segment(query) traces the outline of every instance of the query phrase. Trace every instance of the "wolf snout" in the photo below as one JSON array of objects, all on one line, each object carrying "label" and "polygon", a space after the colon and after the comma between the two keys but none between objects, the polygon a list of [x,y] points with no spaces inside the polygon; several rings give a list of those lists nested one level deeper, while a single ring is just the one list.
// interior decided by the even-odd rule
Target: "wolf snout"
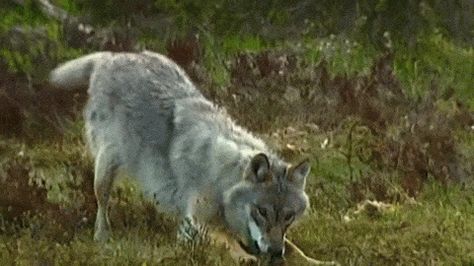
[{"label": "wolf snout", "polygon": [[282,247],[279,247],[275,248],[271,248],[269,249],[269,253],[272,258],[278,258],[283,257],[284,253],[284,249]]}]

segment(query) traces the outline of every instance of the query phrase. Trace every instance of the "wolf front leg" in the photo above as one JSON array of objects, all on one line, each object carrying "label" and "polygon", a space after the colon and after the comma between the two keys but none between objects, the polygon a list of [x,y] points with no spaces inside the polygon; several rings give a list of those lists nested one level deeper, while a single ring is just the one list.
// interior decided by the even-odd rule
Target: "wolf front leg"
[{"label": "wolf front leg", "polygon": [[297,260],[301,260],[307,265],[340,265],[336,262],[332,261],[322,261],[314,259],[308,256],[297,246],[285,237],[285,251],[286,257],[290,259],[293,258]]},{"label": "wolf front leg", "polygon": [[205,227],[198,224],[195,221],[192,217],[188,216],[184,218],[179,226],[177,234],[177,238],[181,241],[187,243],[196,242],[194,243],[204,242],[205,238],[207,237],[206,235],[206,231],[207,231]]},{"label": "wolf front leg", "polygon": [[214,244],[219,246],[223,246],[229,250],[231,256],[237,263],[242,264],[252,264],[257,262],[257,258],[250,254],[245,251],[236,240],[227,233],[219,231],[214,231],[210,233],[210,237]]}]

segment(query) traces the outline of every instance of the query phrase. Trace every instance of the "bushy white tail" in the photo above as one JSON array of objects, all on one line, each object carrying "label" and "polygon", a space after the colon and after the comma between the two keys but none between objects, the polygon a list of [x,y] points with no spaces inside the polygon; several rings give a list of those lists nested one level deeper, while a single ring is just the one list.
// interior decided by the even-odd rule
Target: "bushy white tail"
[{"label": "bushy white tail", "polygon": [[110,52],[98,52],[92,54],[81,57],[67,62],[62,64],[53,70],[50,74],[49,80],[52,85],[63,88],[70,89],[80,88],[84,88],[88,87],[91,74],[92,74],[97,63],[108,58],[112,55]]}]

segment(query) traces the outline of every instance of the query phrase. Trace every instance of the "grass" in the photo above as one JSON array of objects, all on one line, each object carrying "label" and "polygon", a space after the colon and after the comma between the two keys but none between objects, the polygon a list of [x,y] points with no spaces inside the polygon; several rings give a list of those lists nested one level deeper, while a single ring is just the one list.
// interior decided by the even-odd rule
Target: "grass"
[{"label": "grass", "polygon": [[[458,188],[453,188],[444,195],[451,198],[451,204],[435,195],[429,195],[415,205],[398,205],[394,211],[375,218],[363,214],[346,223],[339,217],[334,217],[333,213],[341,210],[320,210],[313,207],[308,216],[288,235],[310,255],[319,259],[337,260],[344,265],[393,265],[397,264],[404,265],[410,264],[419,265],[446,263],[456,265],[468,265],[473,263],[474,255],[472,250],[473,232],[472,192],[462,191]],[[161,225],[165,230],[154,231],[143,221],[149,213],[132,210],[142,206],[137,203],[129,203],[125,210],[128,219],[133,219],[134,224],[121,227],[117,226],[121,221],[114,221],[115,240],[103,247],[92,241],[92,232],[89,227],[75,232],[71,240],[64,243],[53,241],[45,232],[35,233],[32,225],[25,229],[18,230],[12,235],[2,234],[1,261],[3,265],[28,265],[40,263],[46,265],[69,264],[78,265],[85,264],[92,265],[110,264],[117,265],[191,265],[228,265],[229,259],[223,250],[211,247],[198,247],[194,249],[176,243],[174,237],[174,226],[169,223]],[[323,194],[319,200],[312,197],[312,201],[334,200]],[[135,213],[143,217],[133,217]]]},{"label": "grass", "polygon": [[[383,53],[368,43],[362,43],[349,39],[332,35],[326,38],[312,38],[308,37],[292,40],[266,42],[258,37],[252,36],[228,37],[223,40],[217,39],[210,33],[202,29],[202,34],[204,57],[204,64],[215,84],[224,86],[230,83],[229,74],[225,66],[225,59],[240,53],[256,53],[275,50],[286,51],[290,53],[302,54],[304,60],[314,67],[324,60],[327,64],[330,75],[349,75],[369,73],[374,58]],[[385,50],[394,53],[394,72],[408,94],[415,98],[423,96],[429,86],[434,82],[445,91],[452,89],[456,90],[456,97],[467,104],[471,110],[474,110],[474,79],[472,73],[474,69],[474,50],[470,47],[464,47],[457,45],[439,33],[434,33],[419,37],[414,49],[402,44],[395,43]]]},{"label": "grass", "polygon": [[[250,115],[237,117],[242,124],[259,129],[261,136],[272,142],[277,150],[289,158],[308,157],[313,163],[313,169],[306,188],[312,207],[304,218],[289,232],[289,237],[311,256],[321,260],[335,260],[344,265],[474,265],[474,187],[472,176],[467,176],[463,183],[450,182],[443,184],[429,176],[416,197],[412,197],[399,185],[404,172],[381,169],[354,156],[348,161],[348,129],[352,120],[346,118],[328,123],[335,126],[310,131],[297,116],[285,116],[286,109],[306,114],[315,111],[313,117],[324,116],[319,109],[306,109],[301,100],[289,106],[260,98],[251,100],[249,107],[233,105],[228,89],[261,91],[257,96],[269,96],[262,90],[298,86],[315,91],[328,90],[321,98],[327,98],[329,103],[337,102],[337,95],[344,89],[360,92],[354,83],[359,76],[359,86],[365,77],[381,87],[387,84],[369,78],[374,59],[383,52],[370,45],[337,36],[266,41],[256,36],[233,36],[221,39],[200,28],[201,67],[209,79],[201,81],[204,91],[219,90],[217,98],[235,115],[254,106],[254,101],[266,107],[281,106],[280,117],[267,118],[269,111],[263,107]],[[59,131],[37,121],[27,121],[22,136],[0,137],[0,183],[3,190],[0,194],[0,265],[228,265],[233,263],[225,250],[213,246],[184,244],[176,241],[176,219],[156,213],[151,205],[141,198],[138,188],[126,180],[119,182],[112,195],[111,217],[114,236],[112,241],[102,246],[92,241],[95,210],[95,200],[92,190],[93,166],[82,139],[83,122],[79,120],[60,124]],[[454,99],[436,99],[436,107],[428,110],[452,117],[469,112],[459,111],[456,100],[466,103],[471,114],[474,109],[473,79],[474,59],[473,49],[459,46],[436,32],[419,38],[415,46],[409,49],[396,43],[390,48],[394,55],[393,67],[395,78],[417,106],[424,102],[420,100],[433,83],[441,89],[441,96],[452,87]],[[47,66],[36,68],[36,57],[52,59],[52,64],[82,54],[85,50],[67,47],[62,39],[59,24],[46,19],[31,8],[14,8],[0,10],[0,34],[6,33],[13,25],[31,26],[46,25],[45,33],[55,46],[44,52],[46,41],[31,46],[25,51],[14,51],[0,46],[0,60],[4,61],[10,72],[32,74],[35,84],[50,70]],[[242,81],[254,80],[253,85],[233,83],[229,68],[236,55],[242,53],[261,55],[264,51],[276,52],[268,57],[270,61],[282,55],[296,56],[297,67],[281,77],[277,75],[259,76],[257,66],[242,74]],[[389,149],[392,142],[397,144],[412,139],[403,137],[413,133],[396,117],[386,131],[370,133],[366,124],[358,127],[353,140],[360,153]],[[465,158],[455,163],[474,161],[474,141],[472,129],[459,126],[444,135],[446,142],[452,141],[459,152],[453,154]],[[166,42],[153,36],[141,36],[139,44],[166,53]],[[284,134],[277,136],[270,134],[290,125],[305,133],[295,139]],[[319,70],[315,67],[325,60],[330,77],[320,83],[314,76]],[[386,209],[366,209],[361,204],[366,200],[379,200],[391,205]],[[437,131],[442,123],[420,111],[419,120],[434,121]],[[437,138],[428,125],[414,123],[412,128],[426,127],[425,136]],[[304,152],[287,151],[288,142],[306,147]],[[66,0],[55,1],[73,12],[78,11]],[[425,153],[428,145],[421,136],[417,147]],[[328,105],[332,115],[338,118],[338,104]],[[427,156],[427,164],[436,164],[441,156]],[[337,82],[350,80],[347,86]],[[269,125],[260,127],[262,120]],[[411,167],[409,159],[404,166]],[[362,99],[348,99],[355,102]]]},{"label": "grass", "polygon": [[[323,149],[317,144],[309,151],[310,159],[314,162],[312,175],[306,185],[312,207],[304,218],[289,232],[289,237],[311,256],[323,260],[336,260],[343,265],[426,265],[441,264],[468,265],[474,263],[472,244],[474,240],[474,191],[471,185],[463,187],[455,184],[445,187],[434,181],[428,182],[422,194],[415,201],[399,191],[401,199],[393,203],[391,210],[376,212],[363,211],[357,214],[358,206],[348,191],[349,183],[347,165],[341,155],[337,137],[334,142]],[[89,211],[73,218],[73,224],[65,225],[61,219],[54,219],[48,211],[23,216],[13,221],[2,215],[0,221],[0,264],[5,265],[30,265],[34,264],[49,265],[104,265],[228,265],[232,262],[224,249],[208,246],[190,246],[176,241],[175,233],[177,220],[154,212],[152,205],[143,200],[134,185],[125,180],[116,185],[112,198],[111,217],[114,235],[112,241],[102,246],[92,240],[94,206]],[[82,179],[92,179],[91,173],[83,170],[92,167],[90,160],[83,152],[84,146],[76,129],[73,125],[71,132],[60,142],[52,140],[24,146],[21,141],[3,140],[2,167],[4,171],[12,157],[23,156],[33,166],[28,175],[32,180],[42,178],[50,182],[47,200],[61,205],[60,213],[83,207],[86,201],[94,200],[91,191],[91,182],[84,183]],[[314,134],[308,139],[312,143],[320,143],[327,137],[323,134]],[[79,185],[80,189],[70,187],[71,182]]]},{"label": "grass", "polygon": [[[365,265],[369,264],[382,265],[405,265],[409,264],[420,265],[443,263],[459,265],[473,263],[472,241],[474,236],[472,228],[473,222],[472,190],[462,190],[456,187],[451,188],[439,196],[439,187],[430,192],[428,191],[416,204],[404,203],[395,205],[394,210],[377,216],[363,214],[348,222],[342,221],[341,217],[335,217],[331,215],[335,210],[325,210],[313,209],[313,219],[302,223],[307,230],[295,232],[294,239],[301,239],[302,246],[309,247],[315,256],[328,256],[328,252],[333,253],[332,257],[342,258],[341,263],[345,265]],[[332,200],[330,194],[321,193],[313,206],[320,205]],[[322,243],[322,245],[312,245],[312,243]]]}]

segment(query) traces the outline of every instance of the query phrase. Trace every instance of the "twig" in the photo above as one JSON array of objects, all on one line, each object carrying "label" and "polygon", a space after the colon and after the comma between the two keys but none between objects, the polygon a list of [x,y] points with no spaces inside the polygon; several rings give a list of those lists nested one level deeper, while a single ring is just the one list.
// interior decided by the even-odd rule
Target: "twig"
[{"label": "twig", "polygon": [[47,0],[35,0],[35,1],[39,6],[43,13],[48,16],[56,19],[62,21],[68,20],[72,18],[74,18],[68,14],[68,12],[63,9],[53,5]]},{"label": "twig", "polygon": [[[94,30],[94,26],[93,28],[92,25],[81,23],[80,19],[76,17],[71,15],[65,10],[59,7],[54,5],[48,0],[33,0],[35,4],[37,4],[40,9],[45,16],[49,17],[64,23],[68,22],[77,25],[77,30],[84,33],[88,34]],[[26,4],[24,0],[12,0],[15,4],[23,6]]]},{"label": "twig", "polygon": [[352,161],[353,153],[352,155],[353,147],[353,132],[355,128],[358,124],[358,123],[356,120],[350,127],[346,142],[348,146],[347,151],[345,154],[343,151],[343,155],[347,158],[346,159],[349,169],[349,171],[350,181],[353,182],[353,174],[354,170],[352,165]]},{"label": "twig", "polygon": [[[73,17],[68,14],[68,12],[61,8],[54,5],[50,2],[47,0],[33,0],[38,6],[43,13],[44,14],[49,17],[51,17],[57,20],[62,21],[69,20],[73,18]],[[25,6],[26,2],[23,0],[13,0],[11,1],[18,5]]]}]

